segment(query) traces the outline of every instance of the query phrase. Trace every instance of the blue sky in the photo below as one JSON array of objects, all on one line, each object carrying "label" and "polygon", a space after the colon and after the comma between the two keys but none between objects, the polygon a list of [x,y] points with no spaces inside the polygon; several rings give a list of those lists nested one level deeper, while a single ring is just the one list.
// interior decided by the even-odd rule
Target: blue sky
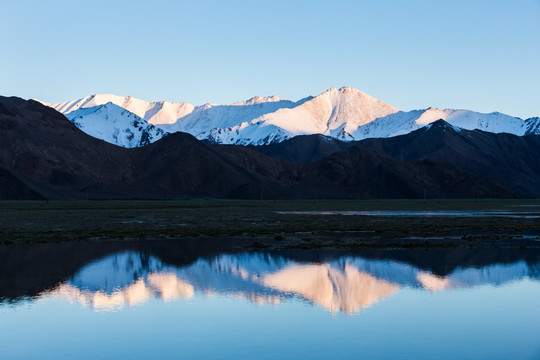
[{"label": "blue sky", "polygon": [[540,0],[490,1],[436,1],[432,0],[328,1],[186,1],[33,1],[19,0],[0,3],[0,30],[3,34],[0,61],[0,94],[57,102],[78,98],[95,93],[130,95],[148,100],[186,101],[196,105],[208,102],[225,103],[249,98],[256,95],[274,95],[294,100],[319,93],[331,87],[351,86],[404,110],[433,107],[465,108],[485,112],[498,111],[521,117],[540,116]]}]

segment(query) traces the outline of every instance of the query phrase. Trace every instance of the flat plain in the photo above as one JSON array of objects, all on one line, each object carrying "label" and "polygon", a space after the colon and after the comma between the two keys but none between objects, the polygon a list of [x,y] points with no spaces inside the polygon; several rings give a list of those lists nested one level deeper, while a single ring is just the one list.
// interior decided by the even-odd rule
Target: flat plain
[{"label": "flat plain", "polygon": [[376,247],[388,248],[469,247],[540,247],[540,200],[320,200],[272,201],[204,200],[189,200],[123,201],[78,201],[64,202],[26,201],[0,202],[0,244],[27,243],[118,240],[145,240],[199,238],[207,239],[242,238],[248,240],[252,248],[294,249]]}]

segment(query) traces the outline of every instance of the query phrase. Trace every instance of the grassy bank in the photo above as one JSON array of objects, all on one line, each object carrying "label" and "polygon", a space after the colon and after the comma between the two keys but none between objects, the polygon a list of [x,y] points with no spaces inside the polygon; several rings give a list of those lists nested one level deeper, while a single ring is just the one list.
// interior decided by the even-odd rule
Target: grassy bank
[{"label": "grassy bank", "polygon": [[[458,246],[475,244],[516,243],[505,240],[526,239],[539,243],[536,238],[540,233],[540,219],[532,217],[520,217],[521,212],[529,212],[528,216],[540,216],[540,200],[442,200],[414,201],[404,200],[356,201],[344,200],[292,201],[188,200],[184,201],[119,201],[41,202],[0,202],[0,243],[49,242],[148,239],[176,239],[199,237],[209,238],[242,237],[254,238],[254,246],[266,246],[270,242],[272,246],[291,247],[312,247],[397,246],[447,246],[455,242]],[[284,213],[279,212],[339,211],[488,211],[492,210],[508,212],[516,217],[425,216],[315,215]]]}]

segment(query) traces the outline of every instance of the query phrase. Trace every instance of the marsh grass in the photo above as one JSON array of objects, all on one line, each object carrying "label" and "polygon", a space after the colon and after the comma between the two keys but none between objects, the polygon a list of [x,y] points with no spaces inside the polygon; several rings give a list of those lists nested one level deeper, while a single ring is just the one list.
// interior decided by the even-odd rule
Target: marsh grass
[{"label": "marsh grass", "polygon": [[279,214],[288,211],[479,211],[495,210],[515,212],[528,211],[540,215],[539,200],[437,200],[431,201],[397,200],[365,201],[343,200],[277,201],[206,200],[188,200],[184,201],[85,201],[63,202],[0,202],[0,243],[86,241],[147,239],[180,239],[188,237],[222,238],[233,237],[268,238],[281,247],[293,246],[317,248],[329,246],[342,247],[391,245],[404,247],[413,246],[444,246],[437,242],[407,241],[401,240],[417,237],[445,236],[473,246],[500,239],[515,240],[519,234],[540,235],[540,222],[538,218],[483,217],[395,216],[324,215]]}]

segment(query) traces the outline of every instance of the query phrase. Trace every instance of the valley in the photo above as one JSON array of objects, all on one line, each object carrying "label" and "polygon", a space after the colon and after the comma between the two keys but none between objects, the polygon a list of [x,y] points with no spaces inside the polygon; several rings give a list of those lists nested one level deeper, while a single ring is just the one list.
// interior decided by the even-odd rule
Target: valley
[{"label": "valley", "polygon": [[240,247],[281,249],[354,248],[451,248],[455,247],[474,248],[478,247],[520,249],[540,247],[540,230],[537,225],[540,218],[540,202],[533,200],[407,200],[310,200],[260,201],[192,199],[181,201],[68,201],[0,202],[0,243],[86,242],[171,239],[181,241],[188,239],[211,239],[213,245],[236,238]]}]

